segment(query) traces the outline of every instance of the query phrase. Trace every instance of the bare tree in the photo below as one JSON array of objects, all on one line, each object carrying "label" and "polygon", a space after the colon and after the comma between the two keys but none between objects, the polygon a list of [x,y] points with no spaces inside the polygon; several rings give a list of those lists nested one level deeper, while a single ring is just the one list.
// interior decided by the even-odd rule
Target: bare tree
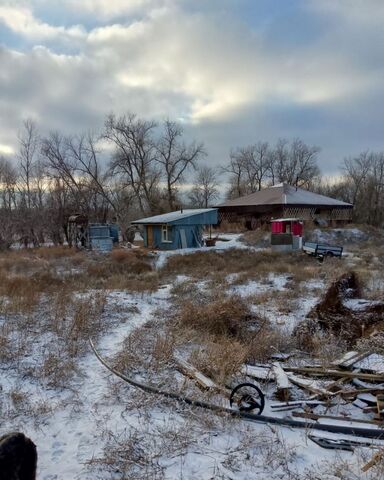
[{"label": "bare tree", "polygon": [[204,150],[203,144],[197,144],[193,142],[188,145],[181,141],[183,130],[181,126],[175,122],[166,119],[163,126],[163,132],[156,144],[157,156],[156,160],[161,165],[162,173],[165,178],[168,203],[171,210],[175,210],[177,188],[183,179],[185,172],[190,168],[196,168],[198,160],[206,154]]},{"label": "bare tree", "polygon": [[354,204],[354,220],[358,222],[365,222],[379,226],[383,224],[384,220],[384,152],[370,152],[366,151],[355,157],[345,158],[342,168],[344,172],[344,177],[342,183],[346,186],[349,193],[349,201]]},{"label": "bare tree", "polygon": [[0,190],[1,208],[7,210],[11,210],[17,207],[17,203],[16,187],[17,185],[17,173],[15,169],[10,162],[3,157],[0,157]]},{"label": "bare tree", "polygon": [[238,166],[241,166],[243,181],[246,186],[246,193],[252,193],[261,190],[267,180],[270,170],[271,156],[268,143],[266,142],[258,142],[257,144],[238,149],[237,151],[232,154],[235,158]]},{"label": "bare tree", "polygon": [[28,209],[32,208],[33,184],[32,186],[35,176],[35,171],[37,160],[37,155],[40,141],[37,127],[34,121],[30,119],[28,119],[23,122],[23,129],[19,134],[18,138],[19,142],[19,152],[18,156],[19,164],[19,175],[20,177],[19,182],[21,187],[20,191],[26,198],[25,202]]},{"label": "bare tree", "polygon": [[197,174],[196,178],[195,183],[189,194],[189,198],[193,206],[203,208],[207,208],[211,203],[213,201],[219,198],[219,194],[218,173],[216,169],[207,166],[203,166],[198,168]]},{"label": "bare tree", "polygon": [[241,196],[246,193],[246,186],[244,180],[244,168],[241,159],[238,154],[238,151],[231,151],[230,156],[230,160],[228,164],[222,168],[222,173],[229,173],[229,180],[230,186],[229,190],[227,194],[228,198],[236,198]]},{"label": "bare tree", "polygon": [[17,182],[17,173],[9,161],[2,157],[0,157],[0,236],[0,249],[9,248],[11,245],[17,232],[17,227],[15,218],[17,203],[17,194],[16,190]]},{"label": "bare tree", "polygon": [[310,146],[306,144],[301,140],[296,138],[289,144],[288,140],[279,139],[271,154],[270,173],[270,177],[273,184],[284,182],[293,185],[310,188],[314,178],[320,175],[320,171],[317,164],[317,158],[320,148],[316,146]]},{"label": "bare tree", "polygon": [[155,212],[157,205],[157,200],[159,189],[159,184],[161,173],[156,166],[156,156],[157,152],[154,140],[154,131],[156,127],[156,122],[139,119],[136,115],[132,114],[125,115],[117,118],[112,114],[106,118],[104,133],[104,138],[115,146],[115,154],[110,166],[113,173],[122,177],[122,183],[134,192],[142,214]]},{"label": "bare tree", "polygon": [[109,177],[109,173],[103,168],[100,156],[100,150],[97,146],[97,136],[91,132],[87,132],[79,135],[66,138],[66,144],[69,158],[75,174],[77,182],[81,182],[81,188],[87,192],[88,196],[88,201],[92,203],[93,211],[99,221],[106,221],[108,214],[108,210],[111,208],[116,216],[119,216],[119,209],[116,200],[116,190],[110,188]]},{"label": "bare tree", "polygon": [[353,186],[353,194],[351,200],[352,203],[355,204],[365,182],[369,174],[372,164],[372,160],[371,156],[368,151],[362,153],[357,157],[352,158],[350,157],[345,159],[342,168],[345,172],[347,176],[351,181]]},{"label": "bare tree", "polygon": [[253,145],[237,149],[231,152],[229,164],[223,170],[230,174],[230,186],[229,197],[233,198],[258,191],[268,185],[284,182],[291,184],[310,188],[320,173],[317,163],[318,147],[306,145],[302,140],[294,139],[290,144],[287,140],[279,139],[274,147],[270,147],[267,142],[258,142]]}]

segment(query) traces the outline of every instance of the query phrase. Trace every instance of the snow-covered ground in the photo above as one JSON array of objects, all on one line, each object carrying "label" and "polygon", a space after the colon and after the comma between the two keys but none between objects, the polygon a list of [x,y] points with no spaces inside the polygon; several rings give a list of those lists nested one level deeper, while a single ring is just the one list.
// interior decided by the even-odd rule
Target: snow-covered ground
[{"label": "snow-covered ground", "polygon": [[[256,423],[220,415],[156,398],[130,387],[103,367],[90,350],[80,358],[74,380],[67,389],[47,388],[32,379],[21,375],[4,364],[0,371],[0,402],[2,417],[0,434],[13,430],[20,430],[32,438],[39,450],[38,480],[144,479],[195,480],[227,479],[240,480],[288,478],[298,480],[375,478],[374,473],[363,476],[359,467],[373,455],[370,449],[357,449],[355,453],[322,449],[308,438],[309,431]],[[156,317],[159,308],[172,309],[172,287],[192,279],[184,275],[177,275],[171,284],[163,285],[155,292],[134,293],[121,290],[108,291],[103,317],[108,327],[98,342],[97,347],[103,357],[110,358],[119,351],[126,336]],[[317,301],[324,285],[319,279],[306,282],[306,294],[299,297],[287,313],[282,313],[278,306],[267,303],[258,309],[274,324],[282,326],[288,335],[299,320],[303,319]],[[251,280],[244,284],[236,284],[236,274],[227,277],[227,292],[246,298],[267,292],[282,294],[290,292],[289,276],[271,273],[265,280]],[[131,469],[131,476],[124,476],[124,472],[108,470],[105,464],[88,464],[105,455],[104,446],[110,442],[112,448],[122,444],[122,456],[136,458],[137,465]],[[239,241],[239,234],[226,235],[227,241],[218,241],[215,247],[204,247],[198,251],[220,250],[224,253],[227,248],[249,248]],[[163,266],[170,255],[194,253],[196,248],[170,252],[159,252],[156,257],[157,268]],[[16,415],[17,392],[23,393],[24,412]],[[265,415],[273,415],[271,404],[276,401],[268,396],[265,411]],[[335,411],[349,413],[348,405],[335,405]],[[322,433],[323,437],[338,438],[336,434]],[[290,411],[278,413],[282,417],[290,417]],[[36,345],[34,355],[39,356],[40,345]],[[201,281],[197,286],[203,289],[207,286]],[[262,389],[269,392],[269,385],[262,385]],[[94,295],[93,290],[79,296]],[[355,302],[351,307],[358,308],[360,304]]]},{"label": "snow-covered ground", "polygon": [[[352,462],[357,459],[349,452],[334,451],[321,449],[308,438],[308,431],[255,423],[223,417],[219,417],[196,408],[183,407],[174,402],[154,404],[151,410],[140,408],[127,410],[126,405],[138,393],[107,371],[90,351],[79,362],[80,373],[68,392],[38,388],[33,381],[20,378],[10,369],[1,370],[2,402],[2,411],[5,418],[1,425],[1,432],[20,429],[37,444],[39,453],[38,478],[42,480],[59,480],[118,479],[127,478],[116,472],[114,476],[88,466],[89,461],[102,455],[104,442],[110,436],[128,442],[134,432],[146,443],[162,455],[155,460],[162,473],[152,477],[144,474],[142,478],[187,479],[209,480],[215,478],[244,480],[263,479],[300,478],[305,478],[306,470],[324,471],[324,462],[330,468],[336,462]],[[149,322],[158,308],[167,306],[171,286],[167,285],[152,294],[132,294],[120,291],[111,292],[107,299],[107,306],[121,307],[122,313],[127,306],[131,312],[128,317],[120,312],[120,321],[97,345],[102,356],[110,357],[117,351],[123,338],[134,329]],[[12,403],[10,393],[20,387],[33,404],[48,404],[52,410],[35,418],[27,413],[19,418],[12,418]],[[267,401],[265,414],[272,414],[270,406],[271,401]],[[338,436],[325,433],[326,437],[333,438]],[[282,288],[280,280],[275,285]],[[312,478],[333,478],[320,476]]]}]

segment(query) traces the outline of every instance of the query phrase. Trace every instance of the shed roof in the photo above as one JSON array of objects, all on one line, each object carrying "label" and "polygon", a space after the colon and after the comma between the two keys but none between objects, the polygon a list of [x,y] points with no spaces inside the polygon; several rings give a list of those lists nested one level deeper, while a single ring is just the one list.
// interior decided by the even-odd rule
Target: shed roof
[{"label": "shed roof", "polygon": [[301,188],[297,188],[284,183],[281,183],[254,193],[221,203],[217,207],[235,207],[248,206],[271,205],[300,205],[321,206],[338,207],[353,208],[352,204],[348,203],[308,191]]},{"label": "shed roof", "polygon": [[177,222],[180,220],[195,216],[217,211],[217,208],[206,208],[202,209],[185,209],[154,216],[141,219],[133,221],[132,224],[165,224]]}]

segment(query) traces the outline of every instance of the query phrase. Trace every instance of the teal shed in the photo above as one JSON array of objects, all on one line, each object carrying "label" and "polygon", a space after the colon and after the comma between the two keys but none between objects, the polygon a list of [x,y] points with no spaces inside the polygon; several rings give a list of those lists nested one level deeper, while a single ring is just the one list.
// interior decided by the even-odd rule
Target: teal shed
[{"label": "teal shed", "polygon": [[203,246],[203,242],[202,233],[205,226],[218,224],[218,210],[215,208],[207,208],[205,209],[186,209],[146,218],[140,219],[132,222],[132,225],[139,225],[143,226],[144,246],[163,250],[172,250],[182,248],[194,248]]}]

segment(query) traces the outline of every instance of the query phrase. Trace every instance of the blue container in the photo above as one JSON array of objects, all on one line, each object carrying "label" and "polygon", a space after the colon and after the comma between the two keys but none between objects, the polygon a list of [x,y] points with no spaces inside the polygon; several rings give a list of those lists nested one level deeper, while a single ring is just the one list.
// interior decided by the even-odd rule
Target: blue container
[{"label": "blue container", "polygon": [[92,250],[102,252],[108,252],[112,251],[113,243],[113,242],[111,237],[108,237],[104,238],[91,238],[91,246]]},{"label": "blue container", "polygon": [[110,224],[109,227],[110,236],[112,237],[113,243],[118,243],[119,241],[119,228],[117,224]]}]

